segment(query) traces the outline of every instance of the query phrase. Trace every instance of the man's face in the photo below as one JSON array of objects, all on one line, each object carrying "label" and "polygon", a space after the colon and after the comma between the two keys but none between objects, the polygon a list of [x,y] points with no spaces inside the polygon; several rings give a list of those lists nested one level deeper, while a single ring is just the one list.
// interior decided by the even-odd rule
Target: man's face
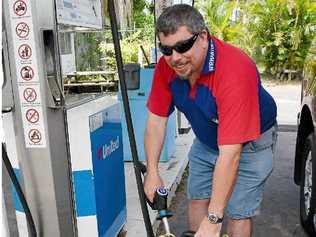
[{"label": "man's face", "polygon": [[[166,50],[168,55],[164,54],[165,59],[168,65],[175,70],[176,73],[181,77],[187,79],[191,79],[196,78],[200,75],[203,66],[208,44],[207,33],[208,32],[204,31],[199,34],[195,35],[189,32],[185,26],[181,26],[174,34],[170,34],[166,36],[163,33],[159,33],[160,44],[162,48],[164,47],[168,49],[168,46],[184,46],[181,44],[185,42],[189,43],[189,45],[193,43],[192,47],[186,51],[182,53],[177,51],[177,47],[173,48],[171,52],[170,50]],[[169,54],[172,52],[171,56]]]}]

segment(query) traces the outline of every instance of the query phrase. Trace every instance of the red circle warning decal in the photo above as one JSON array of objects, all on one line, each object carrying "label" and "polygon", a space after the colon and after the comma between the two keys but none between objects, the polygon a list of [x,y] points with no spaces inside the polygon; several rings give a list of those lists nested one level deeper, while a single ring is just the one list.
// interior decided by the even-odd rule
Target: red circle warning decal
[{"label": "red circle warning decal", "polygon": [[28,122],[33,123],[37,123],[39,120],[39,114],[37,110],[33,109],[29,109],[27,110],[25,115]]},{"label": "red circle warning decal", "polygon": [[26,88],[25,90],[24,88],[23,95],[24,99],[28,102],[34,102],[36,100],[37,96],[37,94],[34,88]]},{"label": "red circle warning decal", "polygon": [[25,59],[29,59],[31,57],[32,53],[31,47],[27,44],[22,44],[18,49],[18,53],[20,57],[20,58]]},{"label": "red circle warning decal", "polygon": [[16,33],[19,38],[25,38],[29,35],[30,29],[27,23],[23,22],[19,22],[21,23],[17,24],[16,29]]},{"label": "red circle warning decal", "polygon": [[39,130],[35,129],[31,129],[28,134],[29,139],[32,143],[36,144],[40,142],[41,140],[41,134]]},{"label": "red circle warning decal", "polygon": [[25,2],[21,0],[19,0],[15,2],[13,6],[14,13],[19,16],[21,16],[25,15],[25,14],[27,10],[27,6]]},{"label": "red circle warning decal", "polygon": [[34,76],[34,70],[29,66],[25,66],[21,68],[20,74],[23,80],[28,81],[30,81]]}]

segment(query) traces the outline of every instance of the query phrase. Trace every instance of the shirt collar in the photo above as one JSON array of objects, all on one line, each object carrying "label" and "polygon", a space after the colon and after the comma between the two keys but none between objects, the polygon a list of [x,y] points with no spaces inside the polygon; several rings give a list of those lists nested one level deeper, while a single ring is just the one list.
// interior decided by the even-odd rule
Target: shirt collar
[{"label": "shirt collar", "polygon": [[211,37],[210,39],[209,42],[208,50],[204,64],[202,72],[202,74],[207,74],[211,72],[215,71],[216,52],[215,44]]}]

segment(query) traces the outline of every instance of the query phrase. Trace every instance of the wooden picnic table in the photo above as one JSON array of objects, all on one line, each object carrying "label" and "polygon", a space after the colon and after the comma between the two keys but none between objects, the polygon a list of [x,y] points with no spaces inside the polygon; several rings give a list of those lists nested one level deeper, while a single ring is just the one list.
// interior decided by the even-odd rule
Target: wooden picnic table
[{"label": "wooden picnic table", "polygon": [[[64,83],[64,88],[66,93],[71,93],[94,92],[98,92],[113,91],[117,90],[118,81],[115,76],[116,72],[114,71],[78,71],[76,72],[67,74],[67,78]],[[100,76],[102,77],[97,77]]]}]

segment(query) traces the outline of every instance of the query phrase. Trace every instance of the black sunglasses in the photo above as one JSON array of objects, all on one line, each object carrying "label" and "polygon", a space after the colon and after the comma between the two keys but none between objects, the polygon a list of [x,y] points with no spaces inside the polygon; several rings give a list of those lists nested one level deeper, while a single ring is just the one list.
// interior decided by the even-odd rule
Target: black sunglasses
[{"label": "black sunglasses", "polygon": [[162,54],[166,56],[171,56],[174,50],[181,54],[186,52],[191,49],[195,42],[198,37],[199,33],[197,33],[193,35],[193,36],[186,40],[178,42],[173,46],[169,46],[163,45],[159,42],[159,48]]}]

